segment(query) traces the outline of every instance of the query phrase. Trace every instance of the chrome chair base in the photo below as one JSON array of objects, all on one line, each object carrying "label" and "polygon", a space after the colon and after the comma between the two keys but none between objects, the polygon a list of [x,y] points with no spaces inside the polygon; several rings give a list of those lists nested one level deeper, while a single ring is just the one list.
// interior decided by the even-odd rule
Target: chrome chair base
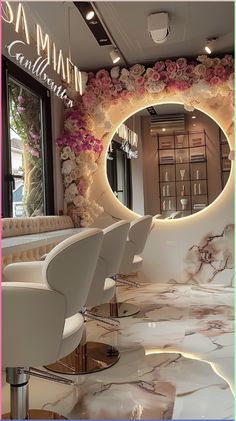
[{"label": "chrome chair base", "polygon": [[[28,411],[28,415],[27,419],[36,419],[51,420],[55,420],[68,419],[64,417],[55,412],[46,410],[35,409],[31,409]],[[5,413],[7,414],[3,414],[1,419],[6,420],[4,419],[9,420],[11,419],[11,414],[9,413]]]},{"label": "chrome chair base", "polygon": [[139,307],[133,304],[126,302],[111,302],[109,303],[101,304],[101,305],[94,307],[90,310],[91,312],[103,317],[108,317],[119,318],[128,317],[136,314],[140,311]]},{"label": "chrome chair base", "polygon": [[108,368],[112,366],[117,363],[120,357],[119,352],[117,349],[107,344],[96,342],[87,342],[82,345],[79,345],[72,353],[53,364],[44,367],[48,370],[58,373],[70,375],[76,375],[94,373]]}]

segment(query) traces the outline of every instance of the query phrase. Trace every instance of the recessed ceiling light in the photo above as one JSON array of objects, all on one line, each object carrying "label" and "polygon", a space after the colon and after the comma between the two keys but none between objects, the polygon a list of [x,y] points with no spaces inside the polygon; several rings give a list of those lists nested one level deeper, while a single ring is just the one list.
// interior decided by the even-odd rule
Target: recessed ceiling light
[{"label": "recessed ceiling light", "polygon": [[98,21],[96,20],[90,20],[89,23],[91,25],[97,25],[98,23]]},{"label": "recessed ceiling light", "polygon": [[192,119],[196,119],[196,115],[195,117],[193,114]]},{"label": "recessed ceiling light", "polygon": [[95,14],[96,13],[92,10],[91,10],[87,12],[85,18],[86,16],[86,20],[90,20],[94,18]]},{"label": "recessed ceiling light", "polygon": [[166,128],[162,128],[162,131],[165,132],[166,130]]},{"label": "recessed ceiling light", "polygon": [[197,124],[193,124],[194,128],[196,125]]},{"label": "recessed ceiling light", "polygon": [[116,63],[120,60],[121,56],[120,53],[118,49],[114,49],[110,51],[110,56],[114,65]]}]

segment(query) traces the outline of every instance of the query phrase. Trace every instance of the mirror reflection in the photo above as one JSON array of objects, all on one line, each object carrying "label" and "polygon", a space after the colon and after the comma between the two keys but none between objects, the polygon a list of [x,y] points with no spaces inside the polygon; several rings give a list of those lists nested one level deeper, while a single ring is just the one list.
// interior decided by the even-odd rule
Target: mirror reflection
[{"label": "mirror reflection", "polygon": [[172,219],[185,217],[198,212],[205,208],[216,199],[223,189],[229,177],[232,162],[228,159],[229,151],[229,145],[225,136],[218,125],[204,113],[197,110],[189,112],[184,109],[183,105],[173,104],[164,104],[150,107],[140,111],[125,121],[118,129],[111,142],[107,155],[107,174],[110,185],[118,200],[131,210],[140,214],[149,214],[161,219]]}]

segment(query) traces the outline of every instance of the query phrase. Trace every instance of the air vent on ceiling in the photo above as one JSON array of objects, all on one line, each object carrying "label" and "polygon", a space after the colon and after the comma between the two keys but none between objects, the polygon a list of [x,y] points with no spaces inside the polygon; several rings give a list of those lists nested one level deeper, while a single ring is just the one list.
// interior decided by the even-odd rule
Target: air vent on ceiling
[{"label": "air vent on ceiling", "polygon": [[[112,45],[112,43],[99,18],[96,12],[93,8],[91,3],[89,2],[74,2],[74,4],[80,12],[85,22],[100,46],[111,45]],[[92,19],[88,20],[86,17],[88,13],[91,9],[94,13],[94,15]]]},{"label": "air vent on ceiling", "polygon": [[185,115],[183,114],[170,114],[168,115],[158,115],[154,116],[154,115],[151,117],[150,134],[154,136],[154,135],[161,134],[167,134],[175,132],[181,132],[185,131]]}]

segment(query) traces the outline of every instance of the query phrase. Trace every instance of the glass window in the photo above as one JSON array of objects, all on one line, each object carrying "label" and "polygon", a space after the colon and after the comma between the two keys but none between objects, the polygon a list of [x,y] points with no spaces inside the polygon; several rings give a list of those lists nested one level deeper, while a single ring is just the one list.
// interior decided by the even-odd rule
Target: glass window
[{"label": "glass window", "polygon": [[[31,79],[29,75],[19,69],[21,78],[14,75],[15,66],[12,62],[7,68],[5,80],[6,84],[6,101],[3,105],[3,113],[5,112],[5,120],[3,117],[3,122],[6,126],[3,132],[3,154],[5,158],[4,166],[3,216],[24,217],[38,216],[53,213],[51,196],[49,187],[53,190],[52,181],[52,162],[47,153],[51,156],[51,137],[50,128],[47,126],[48,116],[46,120],[44,115],[46,111],[45,104],[48,98],[47,89],[41,85],[36,80],[32,79],[29,87],[26,83]],[[50,179],[47,177],[51,173]]]}]

